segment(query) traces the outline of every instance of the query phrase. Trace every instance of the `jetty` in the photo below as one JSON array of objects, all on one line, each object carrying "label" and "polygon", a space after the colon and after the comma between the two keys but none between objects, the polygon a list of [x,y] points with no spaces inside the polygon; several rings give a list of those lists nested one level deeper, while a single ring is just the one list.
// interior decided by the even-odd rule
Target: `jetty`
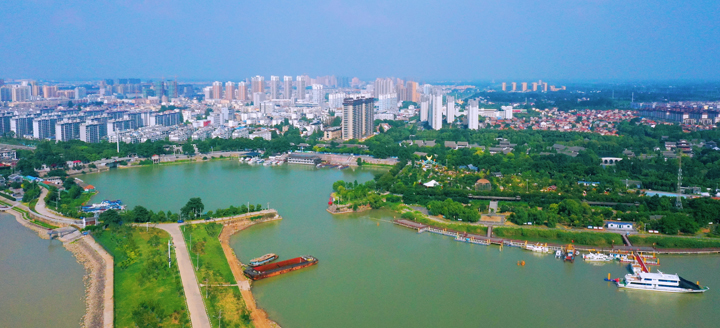
[{"label": "jetty", "polygon": [[[484,236],[472,234],[465,232],[453,230],[425,224],[405,219],[397,219],[392,222],[397,225],[415,230],[419,233],[428,232],[452,237],[457,241],[469,242],[473,244],[506,246],[526,248],[529,241],[491,237],[491,232],[492,226],[488,226],[488,233]],[[634,253],[638,253],[645,258],[645,264],[655,265],[660,264],[653,260],[648,260],[647,254],[720,254],[720,248],[690,248],[686,249],[676,248],[660,248],[625,245],[614,245],[610,247],[603,247],[580,245],[574,245],[575,249],[582,251],[587,251],[628,255],[631,259]],[[549,251],[563,250],[563,245],[554,243],[546,243]],[[627,244],[631,244],[625,235],[621,235]]]}]

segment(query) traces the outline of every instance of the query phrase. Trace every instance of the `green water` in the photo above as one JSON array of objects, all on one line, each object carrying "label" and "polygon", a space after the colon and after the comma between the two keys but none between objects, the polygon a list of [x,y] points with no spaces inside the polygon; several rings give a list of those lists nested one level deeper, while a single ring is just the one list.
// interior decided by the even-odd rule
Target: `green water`
[{"label": "green water", "polygon": [[[277,253],[282,260],[310,253],[320,259],[319,265],[254,283],[253,291],[260,306],[284,327],[498,327],[562,327],[669,326],[716,327],[720,321],[720,256],[663,256],[661,269],[710,286],[711,290],[703,295],[674,294],[639,291],[623,291],[602,280],[610,273],[615,277],[626,274],[626,267],[615,264],[593,265],[579,261],[571,265],[555,260],[551,255],[541,256],[514,248],[489,247],[456,242],[452,238],[427,233],[421,234],[389,223],[395,213],[387,211],[373,211],[355,215],[333,216],[325,211],[332,182],[339,179],[364,181],[372,178],[374,172],[310,168],[298,166],[268,167],[252,167],[229,161],[119,170],[83,178],[100,190],[100,198],[121,199],[131,205],[141,204],[155,210],[172,208],[176,212],[191,196],[201,196],[208,210],[245,202],[269,204],[284,217],[282,221],[255,226],[233,236],[231,244],[242,261],[271,252]],[[527,263],[523,268],[516,265],[521,259]]]},{"label": "green water", "polygon": [[16,222],[14,216],[2,213],[0,217],[0,327],[78,327],[85,310],[84,303],[83,267],[76,262],[72,254],[64,248],[60,242],[40,239],[37,234]]}]

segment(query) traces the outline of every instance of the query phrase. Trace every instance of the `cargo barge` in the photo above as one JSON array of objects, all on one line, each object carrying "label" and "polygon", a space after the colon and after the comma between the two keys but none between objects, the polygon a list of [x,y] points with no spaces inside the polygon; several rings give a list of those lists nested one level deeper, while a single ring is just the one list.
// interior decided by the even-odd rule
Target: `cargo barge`
[{"label": "cargo barge", "polygon": [[244,272],[245,276],[253,280],[258,280],[278,275],[303,268],[317,264],[318,260],[312,256],[303,256],[287,260],[246,269]]},{"label": "cargo barge", "polygon": [[249,262],[250,267],[257,267],[263,265],[264,265],[277,259],[278,257],[277,255],[273,253],[269,253],[261,257],[254,259]]}]

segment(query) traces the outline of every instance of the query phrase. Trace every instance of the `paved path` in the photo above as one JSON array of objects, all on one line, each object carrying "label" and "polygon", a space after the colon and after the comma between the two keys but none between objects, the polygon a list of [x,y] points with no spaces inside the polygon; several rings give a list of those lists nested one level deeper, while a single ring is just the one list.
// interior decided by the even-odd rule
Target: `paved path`
[{"label": "paved path", "polygon": [[48,190],[45,188],[41,188],[41,193],[38,199],[38,201],[35,207],[35,211],[44,216],[49,218],[54,221],[60,222],[66,224],[75,224],[82,223],[82,221],[75,219],[68,218],[61,216],[54,212],[46,208],[46,205],[44,200],[48,193]]},{"label": "paved path", "polygon": [[207,313],[204,305],[200,288],[195,275],[195,271],[184,240],[179,224],[175,223],[171,224],[160,224],[155,227],[168,231],[173,241],[178,265],[185,295],[191,320],[192,327],[197,328],[211,327]]}]

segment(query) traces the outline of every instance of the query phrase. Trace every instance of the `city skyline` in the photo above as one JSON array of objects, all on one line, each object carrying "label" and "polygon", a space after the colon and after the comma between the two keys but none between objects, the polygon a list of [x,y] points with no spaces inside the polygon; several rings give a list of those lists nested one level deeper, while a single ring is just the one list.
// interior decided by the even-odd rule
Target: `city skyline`
[{"label": "city skyline", "polygon": [[[275,76],[322,75],[355,76],[368,80],[378,76],[410,77],[422,81],[522,80],[546,79],[563,80],[713,80],[720,65],[714,58],[719,47],[720,31],[714,28],[719,7],[714,3],[672,4],[653,2],[619,4],[605,1],[537,3],[523,1],[426,4],[402,1],[361,5],[340,1],[317,1],[306,4],[287,3],[280,6],[247,3],[210,6],[192,3],[126,1],[119,4],[98,4],[80,1],[58,7],[53,0],[28,3],[14,3],[0,14],[0,39],[6,50],[0,56],[4,64],[2,75],[6,78],[30,78],[50,80],[89,79],[126,76],[190,80],[237,80],[237,76]],[[263,24],[247,24],[241,17],[268,17]]]}]

